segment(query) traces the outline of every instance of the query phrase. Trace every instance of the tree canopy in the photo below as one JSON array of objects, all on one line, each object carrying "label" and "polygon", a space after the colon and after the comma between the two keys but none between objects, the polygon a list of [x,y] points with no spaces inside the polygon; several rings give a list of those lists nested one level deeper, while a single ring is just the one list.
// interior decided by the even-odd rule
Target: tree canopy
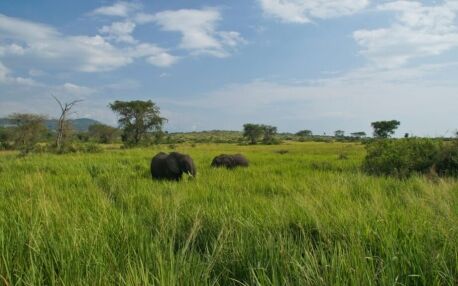
[{"label": "tree canopy", "polygon": [[359,131],[361,132],[355,132],[351,133],[351,136],[354,137],[358,138],[362,138],[366,137],[366,133],[363,131]]},{"label": "tree canopy", "polygon": [[275,136],[277,133],[277,127],[272,126],[268,125],[261,125],[264,134],[262,142],[265,144],[271,144],[275,142],[276,141]]},{"label": "tree canopy", "polygon": [[46,117],[42,115],[31,114],[23,113],[15,113],[9,116],[10,122],[14,125],[12,135],[12,140],[14,143],[14,145],[24,153],[27,153],[32,150],[36,143],[38,143],[40,139],[42,139],[47,130],[44,124]]},{"label": "tree canopy", "polygon": [[312,131],[310,130],[302,130],[296,133],[297,136],[305,137],[309,137],[313,135]]},{"label": "tree canopy", "polygon": [[262,142],[265,144],[271,144],[275,142],[276,141],[275,136],[277,133],[277,127],[274,126],[257,124],[248,123],[243,126],[244,127],[243,136],[249,140],[250,144],[256,144],[261,138],[262,136]]},{"label": "tree canopy", "polygon": [[89,127],[88,132],[90,137],[94,139],[99,143],[106,144],[112,143],[115,139],[118,134],[118,129],[104,124],[94,124],[90,126]]},{"label": "tree canopy", "polygon": [[345,135],[345,131],[341,130],[337,130],[335,132],[334,131],[335,137],[344,137]]},{"label": "tree canopy", "polygon": [[261,125],[257,124],[246,123],[248,124],[244,124],[243,128],[244,126],[243,136],[247,138],[250,142],[250,144],[256,144],[257,142],[260,138],[263,135],[264,131]]},{"label": "tree canopy", "polygon": [[395,131],[398,127],[400,124],[400,122],[396,120],[392,120],[388,121],[382,121],[372,122],[371,125],[373,127],[374,131],[373,133],[374,137],[379,138],[388,138],[395,133]]},{"label": "tree canopy", "polygon": [[135,101],[115,101],[108,106],[119,116],[118,122],[123,130],[121,137],[125,145],[136,145],[140,143],[140,141],[148,136],[148,132],[158,132],[162,130],[162,126],[168,120],[160,116],[160,110],[158,106],[150,100],[144,101],[137,100]]}]

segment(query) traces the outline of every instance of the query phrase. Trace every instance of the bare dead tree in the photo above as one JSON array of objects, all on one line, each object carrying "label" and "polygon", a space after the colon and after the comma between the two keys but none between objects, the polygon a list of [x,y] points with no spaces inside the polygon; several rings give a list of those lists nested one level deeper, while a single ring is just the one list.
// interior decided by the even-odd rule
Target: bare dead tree
[{"label": "bare dead tree", "polygon": [[83,100],[75,100],[69,103],[62,103],[58,98],[53,95],[52,96],[56,101],[59,105],[61,110],[61,114],[58,120],[58,127],[56,141],[56,146],[58,150],[60,150],[66,129],[66,120],[71,110],[75,105],[76,104],[82,101]]}]

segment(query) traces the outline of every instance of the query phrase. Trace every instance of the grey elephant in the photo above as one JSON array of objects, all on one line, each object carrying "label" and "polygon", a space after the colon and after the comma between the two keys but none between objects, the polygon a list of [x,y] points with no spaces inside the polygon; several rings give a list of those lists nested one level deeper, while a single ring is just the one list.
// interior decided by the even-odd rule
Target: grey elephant
[{"label": "grey elephant", "polygon": [[249,165],[249,161],[243,155],[239,154],[223,154],[216,156],[213,160],[211,164],[212,167],[225,167],[229,169],[233,169],[237,167],[248,167]]},{"label": "grey elephant", "polygon": [[172,152],[169,154],[163,153],[165,152],[160,152],[152,158],[151,163],[151,174],[153,179],[162,179],[179,181],[182,177],[183,173],[190,175],[192,177],[196,177],[196,168],[194,163],[192,159],[189,155],[183,154],[176,152]]}]

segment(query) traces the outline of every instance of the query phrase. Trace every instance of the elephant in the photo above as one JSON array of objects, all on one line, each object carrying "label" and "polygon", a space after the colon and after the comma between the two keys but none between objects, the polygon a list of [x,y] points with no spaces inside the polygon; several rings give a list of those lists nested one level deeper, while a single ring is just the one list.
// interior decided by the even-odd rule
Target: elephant
[{"label": "elephant", "polygon": [[179,181],[182,177],[182,174],[185,173],[192,177],[196,177],[196,168],[194,163],[192,159],[189,155],[176,152],[172,152],[169,154],[163,153],[165,152],[160,152],[153,157],[151,161],[151,174],[153,179],[162,179]]},{"label": "elephant", "polygon": [[211,165],[213,167],[225,167],[229,169],[233,169],[240,166],[241,167],[247,167],[249,166],[249,162],[243,155],[239,154],[222,154],[220,155],[215,157],[212,162]]}]

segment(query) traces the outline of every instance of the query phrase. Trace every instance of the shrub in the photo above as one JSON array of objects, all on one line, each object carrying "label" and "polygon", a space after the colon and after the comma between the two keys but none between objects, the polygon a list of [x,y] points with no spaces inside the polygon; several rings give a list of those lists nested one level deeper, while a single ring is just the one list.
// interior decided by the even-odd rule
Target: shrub
[{"label": "shrub", "polygon": [[103,151],[103,149],[99,144],[93,143],[87,143],[89,144],[84,144],[80,146],[79,151],[87,153],[99,153]]},{"label": "shrub", "polygon": [[444,143],[441,151],[435,164],[435,168],[436,172],[440,175],[449,175],[458,176],[458,141],[456,140],[453,142],[448,142]]},{"label": "shrub", "polygon": [[38,143],[36,144],[35,144],[31,152],[40,154],[43,153],[44,153],[48,151],[48,147],[46,143]]},{"label": "shrub", "polygon": [[67,144],[58,149],[55,146],[48,148],[49,151],[57,154],[76,153],[98,153],[103,152],[104,149],[98,144],[96,143],[70,143],[72,144]]},{"label": "shrub", "polygon": [[376,140],[366,145],[367,153],[363,163],[363,170],[370,174],[379,175],[388,175],[400,177],[407,177],[415,173],[428,173],[434,165],[437,164],[441,153],[442,145],[440,141],[430,139],[408,138],[409,139],[389,140]]}]

